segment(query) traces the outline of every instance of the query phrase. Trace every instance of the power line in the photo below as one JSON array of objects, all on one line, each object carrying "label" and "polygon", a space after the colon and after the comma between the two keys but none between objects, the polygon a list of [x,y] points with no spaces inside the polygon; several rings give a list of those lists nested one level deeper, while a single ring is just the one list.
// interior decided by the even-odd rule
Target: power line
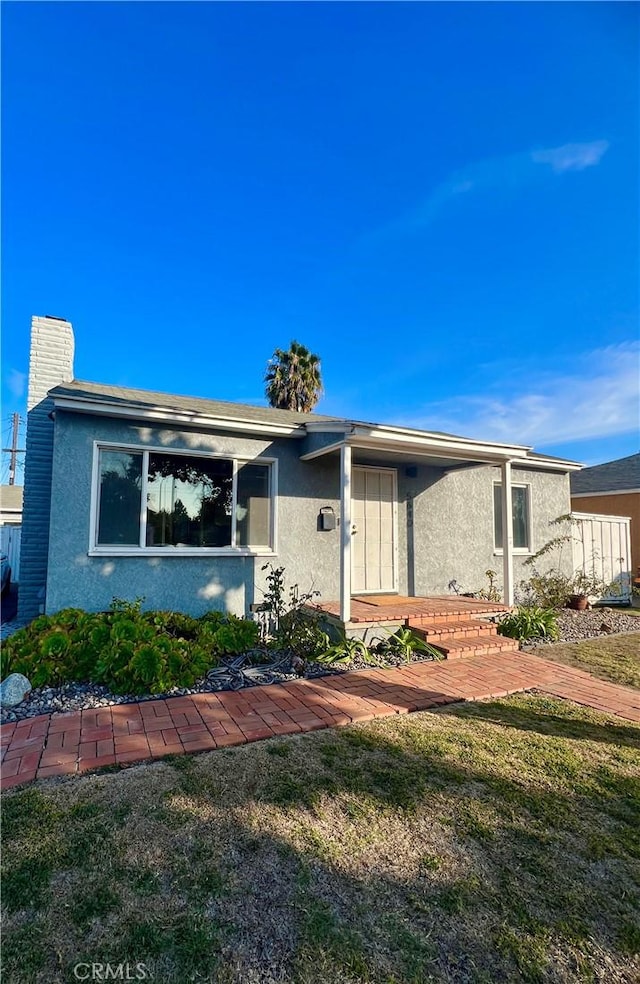
[{"label": "power line", "polygon": [[19,438],[19,429],[22,421],[19,412],[12,413],[11,442],[9,447],[2,448],[2,452],[10,454],[8,485],[14,485],[16,477],[18,464],[18,454],[25,454],[25,449],[18,448]]}]

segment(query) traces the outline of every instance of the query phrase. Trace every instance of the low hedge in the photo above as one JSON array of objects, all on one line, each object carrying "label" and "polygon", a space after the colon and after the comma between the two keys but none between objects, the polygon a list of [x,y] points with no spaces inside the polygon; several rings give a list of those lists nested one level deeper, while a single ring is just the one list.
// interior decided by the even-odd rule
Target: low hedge
[{"label": "low hedge", "polygon": [[90,613],[77,609],[65,609],[51,616],[40,616],[10,637],[3,645],[1,674],[3,678],[11,672],[23,673],[34,686],[56,686],[71,682],[104,684],[115,694],[161,693],[174,687],[189,688],[225,655],[243,652],[258,644],[258,626],[252,621],[217,612],[194,618],[180,613],[163,611],[142,612],[140,599],[133,603],[114,600],[108,612]]}]

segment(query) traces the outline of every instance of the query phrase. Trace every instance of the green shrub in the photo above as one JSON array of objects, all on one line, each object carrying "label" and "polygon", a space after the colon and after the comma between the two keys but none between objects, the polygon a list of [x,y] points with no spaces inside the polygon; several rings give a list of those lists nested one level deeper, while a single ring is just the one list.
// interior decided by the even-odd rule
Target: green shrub
[{"label": "green shrub", "polygon": [[105,684],[113,693],[159,693],[174,688],[189,688],[211,668],[217,664],[221,655],[238,653],[255,646],[258,639],[258,627],[254,622],[217,612],[196,619],[181,613],[161,611],[141,612],[142,599],[131,602],[115,598],[108,612],[87,613],[77,609],[67,609],[50,616],[40,616],[5,642],[2,654],[2,677],[9,672],[20,672],[27,676],[34,687],[47,685],[56,686],[71,682]]},{"label": "green shrub", "polygon": [[[543,608],[564,608],[572,596],[605,596],[614,586],[597,575],[595,571],[597,552],[592,549],[592,568],[590,572],[580,569],[573,570],[571,574],[564,573],[564,568],[569,566],[563,560],[563,552],[568,550],[570,554],[574,527],[581,522],[570,514],[562,515],[551,521],[550,526],[560,527],[561,531],[559,535],[553,537],[535,553],[524,561],[524,566],[531,568],[531,576],[529,580],[522,581],[520,586],[523,598],[530,604],[535,604]],[[550,555],[555,555],[554,560],[546,570],[540,572],[537,562]]]},{"label": "green shrub", "polygon": [[290,650],[300,658],[314,660],[320,658],[330,646],[330,641],[323,626],[324,615],[315,605],[314,600],[320,593],[312,588],[302,593],[297,584],[290,586],[287,593],[284,567],[274,568],[272,564],[268,563],[261,568],[270,572],[266,577],[267,589],[264,593],[262,610],[270,614],[272,623],[269,629],[265,628],[265,641],[273,648]]},{"label": "green shrub", "polygon": [[[182,613],[169,611],[154,610],[143,614],[144,619],[159,630],[177,638],[182,638],[188,640],[197,639],[201,628],[200,620]],[[222,619],[222,613],[214,613]]]},{"label": "green shrub", "polygon": [[322,625],[320,614],[310,609],[297,608],[291,610],[281,617],[279,627],[272,642],[274,646],[281,649],[288,649],[301,658],[307,660],[318,660],[331,644],[329,637]]},{"label": "green shrub", "polygon": [[487,586],[479,590],[475,596],[480,599],[498,603],[502,602],[502,594],[497,585],[497,572],[489,568],[485,573],[487,580]]},{"label": "green shrub", "polygon": [[216,610],[208,612],[203,615],[197,620],[201,627],[204,626],[213,630],[224,624],[227,617],[223,612]]},{"label": "green shrub", "polygon": [[18,631],[3,644],[2,677],[8,672],[21,672],[28,676],[33,686],[58,685],[76,680],[86,680],[89,665],[95,657],[90,642],[94,616],[77,609],[66,609],[52,616],[40,616],[26,627]]},{"label": "green shrub", "polygon": [[557,639],[559,635],[557,622],[558,612],[550,608],[545,609],[535,606],[520,606],[513,611],[501,617],[497,630],[499,634],[522,642],[532,638],[542,638]]},{"label": "green shrub", "polygon": [[400,627],[392,635],[381,639],[373,648],[373,652],[381,656],[400,656],[409,662],[415,653],[419,653],[424,659],[429,658],[435,660],[440,660],[444,658],[442,652],[424,640],[409,628]]},{"label": "green shrub", "polygon": [[363,641],[356,638],[348,638],[343,634],[339,641],[327,649],[317,657],[320,662],[324,662],[329,664],[338,663],[349,663],[359,657],[365,662],[372,665],[377,665],[378,661]]},{"label": "green shrub", "polygon": [[215,651],[221,654],[236,654],[244,652],[257,646],[259,638],[259,628],[256,622],[229,614],[224,619],[217,627],[211,620],[204,621]]},{"label": "green shrub", "polygon": [[546,609],[551,608],[559,609],[565,607],[573,596],[604,597],[616,586],[601,578],[593,572],[587,573],[581,570],[576,570],[569,576],[556,568],[540,574],[534,567],[534,572],[529,581],[523,581],[520,585],[523,597],[529,602]]},{"label": "green shrub", "polygon": [[552,569],[540,574],[534,567],[534,572],[528,581],[522,581],[520,587],[522,596],[529,604],[542,609],[559,609],[565,607],[572,592],[571,578],[560,570]]}]

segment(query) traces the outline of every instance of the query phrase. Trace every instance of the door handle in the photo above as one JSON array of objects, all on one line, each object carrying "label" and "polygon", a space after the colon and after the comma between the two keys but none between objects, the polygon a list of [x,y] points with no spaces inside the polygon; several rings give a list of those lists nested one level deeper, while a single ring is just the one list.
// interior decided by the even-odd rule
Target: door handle
[{"label": "door handle", "polygon": [[355,523],[352,524],[352,528],[351,532],[353,536],[355,534],[358,532],[357,527]]}]

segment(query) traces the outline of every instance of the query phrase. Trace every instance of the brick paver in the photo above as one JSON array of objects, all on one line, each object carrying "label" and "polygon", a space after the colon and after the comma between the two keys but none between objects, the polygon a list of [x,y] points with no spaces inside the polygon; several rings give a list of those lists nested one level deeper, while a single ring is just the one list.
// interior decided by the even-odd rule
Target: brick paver
[{"label": "brick paver", "polygon": [[[424,620],[428,622],[438,619],[445,623],[468,619],[478,615],[495,615],[509,610],[508,606],[501,604],[458,596],[411,597],[375,596],[353,596],[351,603],[351,623],[379,623],[410,620],[417,622]],[[313,606],[339,619],[340,613],[340,601],[326,601]]]},{"label": "brick paver", "polygon": [[640,723],[640,691],[599,680],[585,672],[529,654],[503,651],[488,655],[475,655],[453,661],[414,663],[398,668],[354,671],[338,675],[253,688],[239,692],[210,693],[52,715],[44,715],[1,727],[2,789],[43,777],[80,773],[108,765],[128,763],[246,743],[277,735],[297,733],[369,720],[379,716],[436,708],[454,702],[485,699],[533,689]]}]

